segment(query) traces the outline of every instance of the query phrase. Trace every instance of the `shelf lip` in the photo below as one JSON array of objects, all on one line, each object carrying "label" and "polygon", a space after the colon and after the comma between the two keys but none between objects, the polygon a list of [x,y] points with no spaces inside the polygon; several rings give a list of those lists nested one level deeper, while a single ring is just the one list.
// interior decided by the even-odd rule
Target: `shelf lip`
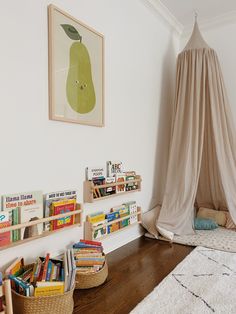
[{"label": "shelf lip", "polygon": [[142,190],[140,189],[137,189],[133,190],[127,191],[115,193],[110,195],[102,196],[97,198],[93,198],[93,201],[98,201],[104,199],[113,197],[125,194],[136,192],[138,191],[139,192]]},{"label": "shelf lip", "polygon": [[116,219],[112,221],[105,224],[101,224],[100,226],[94,226],[94,228],[92,224],[91,223],[92,230],[95,231],[101,228],[102,227],[108,226],[118,222],[122,221],[131,217],[132,216],[137,216],[141,214],[142,212],[141,213],[141,209],[142,208],[138,207],[139,209],[138,211],[134,213],[123,217],[118,219]]},{"label": "shelf lip", "polygon": [[138,224],[141,224],[141,221],[138,221],[134,223],[120,229],[105,235],[96,239],[93,238],[95,237],[92,237],[93,240],[103,240],[108,237],[124,230],[128,230],[127,229],[134,226]]},{"label": "shelf lip", "polygon": [[67,231],[65,230],[71,229],[75,227],[81,227],[82,225],[81,221],[80,223],[76,223],[72,225],[68,226],[58,229],[50,231],[43,231],[43,233],[39,235],[32,237],[26,238],[28,239],[19,240],[3,246],[1,248],[0,246],[0,251],[5,250],[12,247],[24,244],[34,240],[46,237],[56,233],[58,233],[62,231]]},{"label": "shelf lip", "polygon": [[99,185],[94,185],[92,181],[89,181],[93,187],[93,189],[97,189],[95,190],[108,187],[112,187],[120,185],[123,185],[131,183],[141,182],[142,181],[141,177],[140,179],[137,179],[125,181],[112,183],[105,184]]},{"label": "shelf lip", "polygon": [[[33,221],[25,223],[14,225],[8,227],[2,228],[0,228],[0,234],[5,232],[10,231],[21,229],[26,227],[36,225],[41,223],[48,222],[62,218],[68,217],[69,216],[81,214],[83,210],[81,209],[78,210],[77,210],[65,213],[52,216],[43,218]],[[21,241],[20,239],[19,241]]]}]

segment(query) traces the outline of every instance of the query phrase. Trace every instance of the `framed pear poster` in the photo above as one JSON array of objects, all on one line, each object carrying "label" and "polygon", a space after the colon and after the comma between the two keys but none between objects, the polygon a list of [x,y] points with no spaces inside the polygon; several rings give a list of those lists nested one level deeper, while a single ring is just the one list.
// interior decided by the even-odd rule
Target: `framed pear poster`
[{"label": "framed pear poster", "polygon": [[63,121],[102,127],[104,124],[104,37],[100,34],[63,11],[52,5],[49,5],[48,10],[49,32],[49,119],[54,120]]}]

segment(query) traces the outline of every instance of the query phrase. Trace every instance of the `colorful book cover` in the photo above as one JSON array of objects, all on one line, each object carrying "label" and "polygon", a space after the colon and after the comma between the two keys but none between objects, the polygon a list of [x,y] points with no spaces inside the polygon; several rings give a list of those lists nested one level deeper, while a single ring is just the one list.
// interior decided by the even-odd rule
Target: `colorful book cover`
[{"label": "colorful book cover", "polygon": [[112,224],[107,226],[107,233],[109,234],[116,231],[120,229],[120,226],[119,222],[116,222]]},{"label": "colorful book cover", "polygon": [[37,287],[35,288],[34,292],[34,296],[37,297],[44,296],[59,295],[64,293],[64,283],[58,283],[55,285],[48,285]]},{"label": "colorful book cover", "polygon": [[106,214],[106,218],[108,222],[112,221],[116,219],[120,218],[120,216],[119,211],[116,211]]},{"label": "colorful book cover", "polygon": [[106,215],[102,212],[98,212],[100,213],[97,213],[90,215],[87,216],[88,221],[93,224],[96,223],[97,223],[104,220]]},{"label": "colorful book cover", "polygon": [[120,161],[107,161],[107,177],[111,177],[116,176],[116,174],[124,172],[123,171],[123,163]]},{"label": "colorful book cover", "polygon": [[[138,187],[137,182],[129,182],[131,183],[127,183],[126,186],[126,191],[136,190]],[[130,181],[135,180],[136,176],[135,172],[129,171],[131,172],[127,172],[125,173],[126,179],[126,181]]]},{"label": "colorful book cover", "polygon": [[[109,186],[111,187],[107,187],[105,190],[105,194],[107,195],[111,195],[116,193],[116,186]],[[115,183],[116,182],[116,178],[114,177],[106,177],[105,182],[107,184]]]},{"label": "colorful book cover", "polygon": [[18,258],[10,265],[8,267],[5,271],[6,276],[7,275],[11,275],[18,276],[23,273],[24,260],[23,257],[20,257]]},{"label": "colorful book cover", "polygon": [[[125,175],[121,173],[117,173],[116,176],[116,182],[121,183],[121,182],[125,182],[126,181],[126,177]],[[120,184],[116,186],[116,193],[118,193],[125,192],[126,190],[125,184]]]},{"label": "colorful book cover", "polygon": [[[42,191],[33,191],[29,192],[14,194],[4,195],[2,198],[2,202],[3,210],[11,211],[15,210],[19,210],[19,223],[23,223],[31,221],[38,219],[43,218],[43,198]],[[43,224],[39,224],[28,227],[22,228],[20,234],[20,239],[24,239],[41,234],[43,230]],[[14,235],[12,234],[13,238],[15,239]]]},{"label": "colorful book cover", "polygon": [[122,228],[127,227],[130,223],[130,218],[125,218],[127,219],[122,219],[124,220],[120,221],[120,228]]},{"label": "colorful book cover", "polygon": [[[76,209],[76,200],[74,199],[67,199],[69,200],[64,200],[56,202],[53,202],[51,205],[51,216],[53,215],[57,215],[73,211],[77,210]],[[58,219],[51,221],[51,230],[55,230],[63,228],[74,224],[74,215],[70,215],[72,216],[67,216],[63,218]]]},{"label": "colorful book cover", "polygon": [[[59,191],[55,192],[47,193],[44,198],[45,199],[44,206],[44,217],[49,217],[50,215],[50,208],[52,203],[55,202],[62,200],[67,200],[72,199],[77,201],[77,194],[78,196],[77,190],[73,189],[75,190],[71,190]],[[44,228],[46,231],[50,230],[50,222],[45,222],[44,227]]]},{"label": "colorful book cover", "polygon": [[94,239],[98,239],[104,237],[107,233],[107,226],[105,226],[103,225],[107,223],[107,221],[105,218],[104,220],[96,223],[93,223],[93,227],[99,227],[99,226],[101,227],[93,231],[93,237]]},{"label": "colorful book cover", "polygon": [[[11,243],[11,232],[9,231],[5,231],[7,232],[0,233],[0,247],[5,246]],[[0,229],[3,228],[9,227],[11,225],[10,221],[3,221],[5,222],[0,222]]]},{"label": "colorful book cover", "polygon": [[[106,195],[105,192],[106,194],[106,188],[97,188],[99,189],[94,189],[94,193],[93,194],[94,198],[97,198],[102,197]],[[95,187],[96,186],[97,186],[105,184],[105,178],[103,177],[98,177],[100,178],[95,178],[92,180]]]},{"label": "colorful book cover", "polygon": [[103,167],[87,167],[86,170],[86,180],[92,180],[96,178],[103,177],[105,178],[106,174],[105,176],[105,168]]}]

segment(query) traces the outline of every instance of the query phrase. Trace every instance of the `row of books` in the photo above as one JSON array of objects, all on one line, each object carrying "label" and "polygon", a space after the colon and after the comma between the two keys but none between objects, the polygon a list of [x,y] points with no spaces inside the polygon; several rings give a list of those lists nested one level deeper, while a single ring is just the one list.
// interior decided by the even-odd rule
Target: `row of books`
[{"label": "row of books", "polygon": [[80,242],[74,244],[73,247],[75,261],[76,265],[76,269],[78,273],[94,273],[99,271],[103,266],[105,262],[105,256],[103,252],[102,242],[84,240],[80,240]]},{"label": "row of books", "polygon": [[11,281],[11,285],[14,290],[18,293],[25,296],[34,296],[36,297],[41,296],[56,295],[61,294],[72,289],[74,285],[75,281],[76,271],[76,267],[74,257],[73,249],[68,249],[63,256],[56,258],[51,258],[49,253],[44,257],[38,257],[35,263],[28,265],[24,265],[24,260],[22,256],[18,258],[6,269],[5,274]]},{"label": "row of books", "polygon": [[107,176],[106,173],[105,168],[101,167],[86,167],[86,179],[92,181],[96,187],[97,186],[107,184],[115,183],[119,182],[120,183],[127,181],[132,181],[127,183],[121,184],[115,186],[111,186],[103,188],[95,189],[93,195],[94,198],[97,198],[114,194],[138,189],[138,182],[131,182],[136,179],[136,171],[123,171],[123,163],[119,161],[113,162],[108,160],[107,165]]},{"label": "row of books", "polygon": [[[77,190],[66,190],[62,191],[54,192],[43,195],[42,191],[34,191],[22,193],[3,195],[1,199],[0,224],[0,228],[3,228],[32,221],[46,217],[52,216],[76,210],[77,196]],[[44,231],[55,230],[69,226],[75,223],[75,216],[74,215],[41,224],[38,224],[20,229],[6,232],[0,234],[0,246],[8,245],[9,243],[39,235]]]},{"label": "row of books", "polygon": [[[93,227],[96,227],[93,233],[93,239],[97,239],[101,238],[106,235],[128,226],[128,225],[136,223],[138,221],[137,210],[137,205],[135,201],[131,201],[115,207],[111,208],[110,213],[98,212],[87,216],[87,221],[91,223]],[[117,222],[116,220],[122,218],[122,220]]]}]

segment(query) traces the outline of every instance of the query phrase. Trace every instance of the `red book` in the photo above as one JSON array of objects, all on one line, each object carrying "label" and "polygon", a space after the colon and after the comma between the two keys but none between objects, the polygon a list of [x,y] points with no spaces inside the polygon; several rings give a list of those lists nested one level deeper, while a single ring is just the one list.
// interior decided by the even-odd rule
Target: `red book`
[{"label": "red book", "polygon": [[[0,247],[3,246],[10,244],[11,240],[11,232],[9,231],[1,233],[0,234]],[[11,225],[10,221],[5,221],[7,222],[1,222],[0,224],[0,228],[5,228],[10,226]]]},{"label": "red book", "polygon": [[50,255],[51,254],[47,253],[44,264],[43,268],[42,281],[46,281],[47,270],[48,268],[48,264],[50,256]]},{"label": "red book", "polygon": [[102,243],[97,241],[88,240],[80,239],[80,242],[84,242],[82,243],[93,245],[102,246]]},{"label": "red book", "polygon": [[[52,203],[51,211],[51,215],[57,215],[62,214],[76,210],[76,200],[72,199],[70,200],[60,201]],[[54,230],[62,228],[66,226],[73,225],[74,223],[74,215],[70,215],[72,216],[66,216],[66,217],[54,220],[51,223],[51,229]]]}]

